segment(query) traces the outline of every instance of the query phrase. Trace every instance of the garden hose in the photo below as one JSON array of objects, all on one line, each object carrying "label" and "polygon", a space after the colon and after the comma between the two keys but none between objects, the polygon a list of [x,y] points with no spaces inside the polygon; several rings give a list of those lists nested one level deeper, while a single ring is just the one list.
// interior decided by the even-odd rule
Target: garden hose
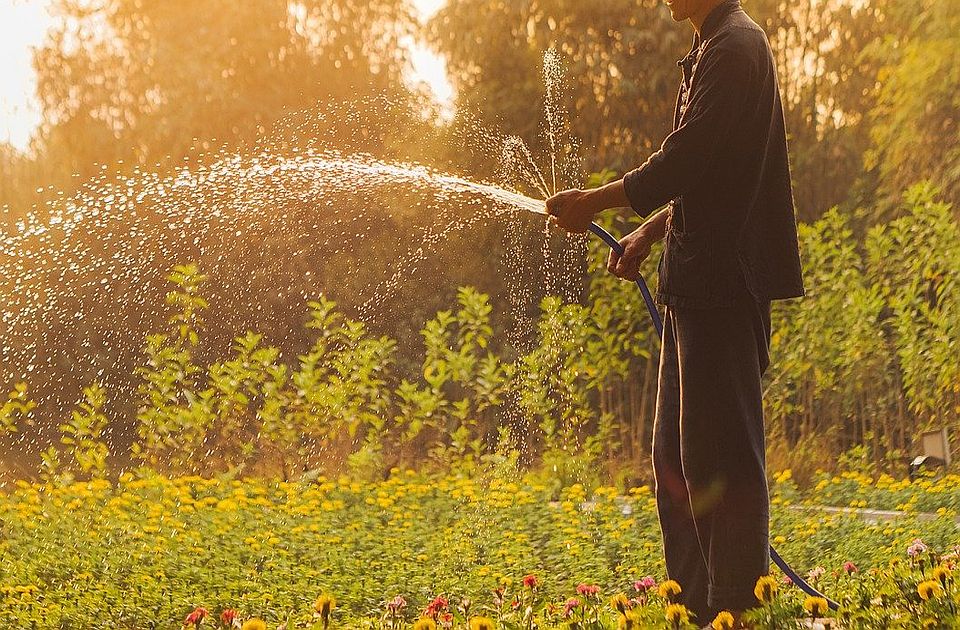
[{"label": "garden hose", "polygon": [[[830,609],[835,610],[839,607],[838,603],[822,594],[796,573],[771,545],[769,551],[772,560],[795,585],[808,595],[825,599]],[[651,318],[658,335],[662,340],[663,332],[663,326],[662,319],[644,279],[641,276],[635,281],[642,294]],[[595,223],[591,223],[589,230],[602,239],[613,251],[622,256],[624,252],[623,246],[608,232],[603,228]]]}]

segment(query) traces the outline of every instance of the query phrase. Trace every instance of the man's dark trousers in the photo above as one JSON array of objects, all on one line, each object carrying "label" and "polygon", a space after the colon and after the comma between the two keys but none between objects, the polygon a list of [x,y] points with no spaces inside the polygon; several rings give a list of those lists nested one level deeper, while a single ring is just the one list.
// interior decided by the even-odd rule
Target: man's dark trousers
[{"label": "man's dark trousers", "polygon": [[681,601],[696,615],[698,624],[708,624],[719,610],[742,610],[759,605],[753,593],[757,578],[769,572],[769,499],[765,471],[765,452],[761,379],[769,363],[770,301],[757,301],[747,293],[732,306],[701,308],[667,305],[665,313],[653,447],[656,494],[668,576],[681,584]]}]

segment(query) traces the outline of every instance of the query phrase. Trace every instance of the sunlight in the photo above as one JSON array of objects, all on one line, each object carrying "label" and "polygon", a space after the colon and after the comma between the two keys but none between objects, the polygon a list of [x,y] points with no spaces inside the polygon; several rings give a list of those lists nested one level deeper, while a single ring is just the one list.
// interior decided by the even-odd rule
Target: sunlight
[{"label": "sunlight", "polygon": [[[41,113],[35,97],[35,73],[32,66],[32,50],[41,44],[45,33],[55,20],[48,10],[49,2],[14,0],[0,0],[0,56],[5,60],[3,78],[0,82],[0,142],[6,142],[24,152],[41,120]],[[423,43],[411,39],[407,44],[410,51],[412,81],[425,83],[440,106],[442,116],[446,118],[452,116],[454,92],[448,78],[444,59]],[[422,21],[429,19],[443,6],[446,0],[413,0]]]},{"label": "sunlight", "polygon": [[4,60],[3,79],[0,83],[0,142],[8,142],[22,151],[28,146],[31,135],[40,122],[40,112],[34,96],[35,88],[35,76],[32,66],[32,48],[40,44],[44,34],[53,21],[43,2],[25,2],[18,0],[0,0],[0,55]]}]

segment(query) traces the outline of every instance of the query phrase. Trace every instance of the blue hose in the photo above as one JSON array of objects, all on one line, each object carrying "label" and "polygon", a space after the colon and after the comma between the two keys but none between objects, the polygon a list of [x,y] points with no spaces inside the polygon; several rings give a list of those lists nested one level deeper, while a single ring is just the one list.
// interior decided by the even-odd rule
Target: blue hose
[{"label": "blue hose", "polygon": [[[830,609],[835,610],[839,607],[838,603],[822,594],[796,573],[771,545],[770,554],[772,560],[795,585],[808,595],[815,597],[820,597],[826,600]],[[642,294],[651,318],[661,340],[663,335],[663,326],[662,319],[647,285],[642,277],[638,277],[636,283]],[[591,223],[589,230],[602,239],[613,251],[622,256],[625,249],[619,243],[616,238],[596,223]]]}]

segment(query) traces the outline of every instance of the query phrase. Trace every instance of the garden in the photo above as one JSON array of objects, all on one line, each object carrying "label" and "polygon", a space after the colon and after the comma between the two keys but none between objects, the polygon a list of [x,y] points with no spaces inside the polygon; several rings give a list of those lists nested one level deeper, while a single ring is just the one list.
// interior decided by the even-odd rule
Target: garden
[{"label": "garden", "polygon": [[[374,483],[321,477],[296,482],[125,474],[115,481],[77,482],[56,488],[23,482],[7,493],[0,504],[2,583],[0,619],[6,628],[94,628],[259,627],[403,629],[450,628],[690,628],[688,613],[675,600],[676,585],[665,578],[654,501],[648,485],[628,489],[572,485],[557,492],[535,481],[488,476],[429,475],[394,469],[385,480]],[[910,482],[884,477],[874,481],[860,474],[822,475],[811,493],[800,493],[788,470],[774,475],[771,541],[811,583],[842,604],[831,616],[848,628],[954,627],[960,620],[956,614],[960,477]],[[825,603],[806,596],[775,570],[763,588],[765,606],[755,612],[759,628],[796,628],[795,621],[826,616]],[[854,512],[822,512],[823,505],[853,506],[895,499],[903,513],[897,520],[870,522]],[[936,512],[926,517],[916,511],[919,504]],[[722,616],[712,622],[724,629]]]},{"label": "garden", "polygon": [[[310,304],[306,325],[315,341],[292,367],[255,332],[236,339],[231,357],[205,364],[198,362],[210,307],[202,292],[206,277],[192,264],[170,273],[166,329],[146,337],[138,377],[135,439],[125,451],[109,445],[108,388],[95,380],[59,429],[59,438],[41,453],[36,472],[7,478],[0,501],[0,621],[9,628],[224,628],[543,629],[732,627],[731,617],[695,621],[677,599],[683,587],[666,577],[649,471],[625,464],[634,430],[608,393],[652,357],[648,325],[620,314],[640,307],[633,292],[621,291],[600,273],[591,281],[592,301],[584,306],[550,298],[543,301],[538,344],[520,356],[499,355],[488,297],[471,288],[460,289],[456,310],[441,311],[423,327],[421,363],[405,376],[392,339],[375,336],[324,297]],[[960,475],[927,472],[911,482],[891,461],[875,457],[866,443],[848,449],[833,466],[771,469],[771,542],[804,578],[841,605],[828,612],[826,600],[807,596],[776,569],[756,586],[762,606],[747,613],[758,628],[790,628],[818,623],[847,628],[952,627],[958,623]],[[951,360],[910,362],[907,350],[930,325],[930,307],[899,298],[915,288],[891,283],[886,300],[861,305],[915,317],[914,326],[891,327],[888,342],[901,345],[895,370],[912,375],[903,394],[919,417],[924,395],[936,396],[937,371],[954,369]],[[775,353],[786,382],[771,381],[766,397],[770,427],[803,426],[807,411],[788,404],[828,375],[802,371],[801,353],[836,349],[777,342]],[[812,293],[805,311],[788,304],[775,311],[781,329],[801,330],[836,303],[836,292],[818,292],[817,280],[870,287],[870,268],[855,261],[837,279],[828,263],[810,270]],[[875,233],[870,246],[880,249],[905,230],[943,234],[953,228],[946,209],[918,189],[910,215]],[[14,444],[34,425],[37,406],[26,384],[15,386],[0,409],[4,439]],[[800,232],[810,253],[847,251],[841,218],[834,214]],[[868,365],[858,335],[865,335],[847,306],[851,324],[832,328],[843,350],[834,366]],[[819,395],[862,399],[881,389],[833,389]]]},{"label": "garden", "polygon": [[[0,22],[17,30],[7,71],[31,74],[30,97],[12,108],[0,93],[0,597],[0,630],[603,630],[735,628],[731,610],[699,620],[683,604],[684,585],[666,575],[650,459],[661,343],[636,286],[609,275],[604,244],[545,226],[542,200],[565,187],[601,187],[645,161],[670,131],[681,57],[690,51],[689,31],[661,0],[289,0],[0,1]],[[960,628],[960,478],[955,461],[911,469],[927,432],[955,438],[960,427],[960,153],[957,149],[960,12],[943,0],[743,0],[744,9],[768,35],[778,71],[806,296],[773,302],[769,368],[763,380],[771,545],[822,597],[809,594],[775,566],[754,585],[758,605],[742,617],[757,630]],[[597,222],[620,237],[643,223],[633,212],[609,210]],[[655,290],[660,244],[639,269]],[[44,21],[34,44],[25,43],[32,19]]]}]

